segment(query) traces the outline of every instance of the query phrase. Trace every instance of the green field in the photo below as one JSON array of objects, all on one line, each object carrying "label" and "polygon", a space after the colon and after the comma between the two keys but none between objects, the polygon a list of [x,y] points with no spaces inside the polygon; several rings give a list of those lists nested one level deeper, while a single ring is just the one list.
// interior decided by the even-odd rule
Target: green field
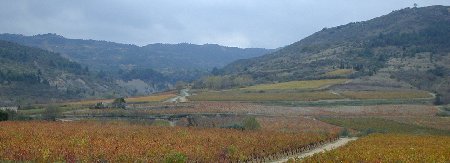
[{"label": "green field", "polygon": [[354,72],[354,70],[352,69],[338,69],[336,70],[330,71],[324,74],[323,76],[329,77],[340,76],[344,75],[348,75]]}]

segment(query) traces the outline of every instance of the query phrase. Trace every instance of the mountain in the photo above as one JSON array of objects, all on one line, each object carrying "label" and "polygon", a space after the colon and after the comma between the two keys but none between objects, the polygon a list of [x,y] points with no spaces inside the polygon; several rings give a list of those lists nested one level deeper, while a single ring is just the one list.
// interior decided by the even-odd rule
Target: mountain
[{"label": "mountain", "polygon": [[[450,102],[450,26],[450,6],[431,6],[419,8],[407,8],[395,11],[389,14],[366,21],[360,22],[355,22],[331,28],[325,28],[297,42],[282,48],[270,54],[255,58],[239,60],[228,65],[222,69],[223,75],[240,76],[250,76],[259,83],[309,79],[336,78],[354,78],[353,86],[357,82],[366,81],[358,84],[365,85],[359,89],[372,89],[376,80],[378,85],[388,87],[414,87],[435,92],[445,101]],[[330,76],[339,69],[351,69],[350,73]]]},{"label": "mountain", "polygon": [[183,43],[179,44],[152,44],[141,47],[133,45],[103,41],[74,39],[70,39],[54,34],[47,34],[31,36],[27,36],[12,34],[1,34],[0,39],[18,43],[23,45],[41,48],[50,51],[60,53],[65,57],[97,71],[115,71],[120,70],[125,71],[129,71],[133,69],[153,69],[159,72],[170,75],[190,74],[209,71],[215,67],[222,67],[236,60],[260,56],[273,51],[269,49],[253,48],[247,48],[245,49],[233,47],[228,47],[212,44],[199,45]]},{"label": "mountain", "polygon": [[29,47],[6,41],[0,41],[0,105],[15,104],[40,103],[44,102],[61,100],[66,99],[71,99],[91,97],[101,97],[110,94],[114,94],[114,91],[121,92],[121,88],[112,81],[101,79],[92,74],[88,68],[62,57],[58,54],[37,48]]}]

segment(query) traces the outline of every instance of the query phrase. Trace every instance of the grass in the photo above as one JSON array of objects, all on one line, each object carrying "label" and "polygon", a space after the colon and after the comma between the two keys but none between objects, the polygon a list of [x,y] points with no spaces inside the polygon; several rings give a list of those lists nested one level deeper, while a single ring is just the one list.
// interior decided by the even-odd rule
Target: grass
[{"label": "grass", "polygon": [[166,120],[158,120],[160,119],[153,121],[152,125],[154,126],[158,126],[165,127],[163,126],[167,127],[170,126],[170,122]]},{"label": "grass", "polygon": [[364,117],[357,118],[320,118],[321,121],[346,128],[357,130],[363,132],[372,132],[385,133],[408,134],[425,134],[446,135],[450,135],[450,131],[447,131],[430,128],[425,127],[412,124],[401,123],[391,120],[369,117],[370,118]]},{"label": "grass", "polygon": [[290,93],[289,92],[285,93],[281,92],[276,93],[272,92],[270,93],[266,93],[246,92],[248,93],[237,91],[223,91],[219,92],[200,92],[193,96],[187,97],[193,101],[314,101],[318,100],[337,99],[342,98],[338,95],[333,94],[327,91],[306,92]]},{"label": "grass", "polygon": [[272,84],[264,84],[252,86],[245,88],[242,89],[244,90],[293,90],[291,89],[299,90],[303,90],[318,89],[327,86],[332,85],[341,84],[347,81],[349,79],[325,79],[321,80],[315,80],[295,81],[287,82]]}]

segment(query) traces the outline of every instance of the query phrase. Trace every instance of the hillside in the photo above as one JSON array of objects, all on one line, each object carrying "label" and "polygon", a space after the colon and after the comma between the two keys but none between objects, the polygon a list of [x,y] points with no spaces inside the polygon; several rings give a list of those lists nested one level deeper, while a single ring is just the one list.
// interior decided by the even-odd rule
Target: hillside
[{"label": "hillside", "polygon": [[41,49],[23,46],[18,44],[5,41],[0,41],[0,104],[18,104],[37,103],[67,99],[72,99],[90,97],[99,97],[111,94],[115,91],[122,92],[120,87],[111,81],[101,79],[95,76],[85,67],[75,62],[70,61],[60,56],[59,54],[47,51]]},{"label": "hillside", "polygon": [[[335,87],[335,89],[360,89],[364,90],[379,89],[421,89],[436,92],[442,101],[450,102],[450,53],[450,6],[431,6],[420,8],[408,8],[395,11],[389,14],[366,21],[353,23],[331,28],[325,28],[300,41],[287,46],[273,53],[256,58],[240,60],[226,66],[223,70],[223,75],[240,76],[250,76],[260,83],[287,81],[305,79],[340,78],[352,78],[352,82]],[[340,74],[336,72],[348,72]]]},{"label": "hillside", "polygon": [[177,44],[151,44],[141,47],[133,45],[103,41],[74,39],[70,39],[54,34],[47,34],[31,36],[27,36],[12,34],[1,34],[0,39],[18,43],[23,45],[37,47],[51,51],[61,53],[64,57],[77,62],[94,70],[112,71],[121,70],[128,71],[134,69],[152,69],[172,76],[181,74],[181,78],[183,78],[183,74],[188,75],[195,73],[204,72],[208,71],[215,67],[222,67],[236,60],[260,56],[273,51],[268,49],[252,48],[243,49],[234,47],[227,47],[214,44],[197,45],[185,43]]}]

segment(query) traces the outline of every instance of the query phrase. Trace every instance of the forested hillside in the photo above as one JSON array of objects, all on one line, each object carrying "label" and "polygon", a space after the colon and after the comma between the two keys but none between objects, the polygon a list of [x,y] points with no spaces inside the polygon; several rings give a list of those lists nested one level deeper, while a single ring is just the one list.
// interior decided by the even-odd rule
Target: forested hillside
[{"label": "forested hillside", "polygon": [[27,36],[12,34],[0,34],[0,40],[5,40],[29,46],[37,47],[62,54],[62,56],[88,67],[92,70],[97,71],[117,72],[118,71],[130,71],[134,69],[153,69],[158,72],[165,74],[176,80],[190,80],[194,79],[216,67],[220,68],[236,60],[260,56],[273,51],[269,49],[253,48],[244,49],[233,47],[227,47],[214,44],[197,45],[185,43],[177,44],[151,44],[141,47],[135,45],[125,44],[103,41],[75,39],[70,39],[54,34],[47,34],[31,36]]},{"label": "forested hillside", "polygon": [[[363,22],[355,22],[331,28],[326,28],[300,41],[287,46],[273,53],[255,58],[236,61],[223,69],[221,75],[234,76],[250,76],[259,83],[308,79],[333,78],[351,78],[355,79],[364,78],[374,81],[381,78],[398,81],[400,83],[407,83],[412,87],[435,92],[442,101],[450,102],[450,6],[431,6],[420,8],[409,8],[398,10],[386,15]],[[343,71],[350,70],[346,73],[331,75],[336,71]]]},{"label": "forested hillside", "polygon": [[95,74],[91,73],[88,68],[77,63],[66,59],[55,53],[36,48],[27,47],[18,44],[0,40],[0,103],[9,104],[16,104],[37,103],[67,99],[93,97],[100,97],[114,94],[114,92],[121,93],[125,92],[119,87],[111,81],[98,78]]}]

